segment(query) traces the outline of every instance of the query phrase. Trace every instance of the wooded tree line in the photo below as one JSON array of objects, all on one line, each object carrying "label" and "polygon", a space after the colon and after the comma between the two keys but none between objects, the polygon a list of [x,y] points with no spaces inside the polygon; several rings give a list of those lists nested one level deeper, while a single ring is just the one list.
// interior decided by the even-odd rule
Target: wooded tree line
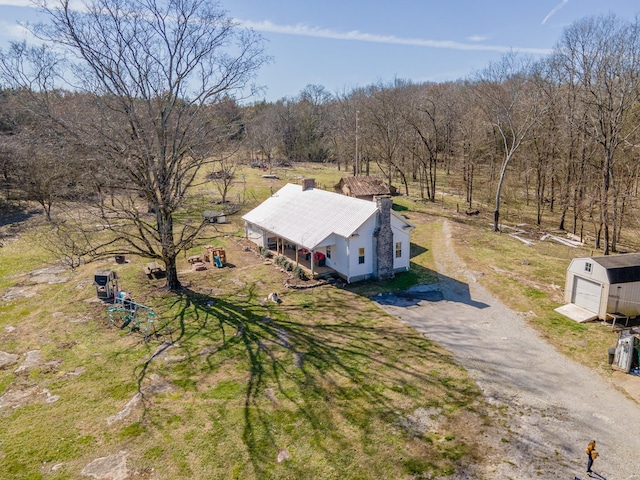
[{"label": "wooded tree line", "polygon": [[553,212],[559,219],[557,227],[581,235],[586,227],[605,254],[616,250],[624,225],[636,224],[638,173],[638,128],[640,124],[640,26],[637,19],[630,21],[611,15],[581,19],[564,31],[551,55],[537,61],[511,52],[465,81],[422,84],[418,85],[399,80],[387,85],[379,84],[341,94],[330,95],[320,86],[308,86],[298,97],[254,106],[246,115],[247,140],[254,151],[270,162],[275,158],[336,163],[355,175],[368,174],[374,165],[392,184],[399,184],[402,191],[434,202],[441,178],[464,195],[469,210],[477,202],[494,206],[494,229],[499,230],[501,202],[506,184],[516,196],[536,206],[536,223],[541,224],[545,213]]},{"label": "wooded tree line", "polygon": [[[69,215],[56,222],[55,207],[83,202],[82,216],[94,215],[108,232],[67,233],[67,239],[80,256],[131,253],[164,260],[171,289],[180,288],[174,259],[195,240],[203,224],[182,219],[192,200],[189,193],[203,167],[232,173],[236,163],[259,159],[272,167],[283,161],[329,162],[355,176],[379,171],[404,193],[435,202],[439,184],[463,194],[468,209],[490,204],[494,211],[494,229],[499,230],[502,201],[514,198],[535,204],[538,224],[552,211],[559,227],[580,235],[588,227],[605,254],[616,251],[624,226],[637,222],[638,142],[640,83],[640,23],[609,16],[586,18],[566,28],[552,54],[538,61],[511,52],[465,81],[421,84],[399,80],[340,93],[329,93],[321,86],[310,85],[294,97],[243,106],[239,95],[248,89],[254,73],[268,60],[260,37],[235,25],[216,4],[203,0],[122,2],[114,0],[94,0],[86,11],[73,11],[65,0],[41,5],[50,22],[31,27],[44,46],[32,47],[20,42],[0,53],[0,160],[5,201],[30,200],[38,202],[58,229],[74,232]],[[224,173],[219,191],[225,200],[229,177]]]}]

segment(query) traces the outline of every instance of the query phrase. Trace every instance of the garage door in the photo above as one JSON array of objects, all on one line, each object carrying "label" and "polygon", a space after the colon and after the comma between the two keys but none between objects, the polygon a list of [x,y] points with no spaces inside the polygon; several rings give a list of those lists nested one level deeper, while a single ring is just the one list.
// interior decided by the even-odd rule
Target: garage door
[{"label": "garage door", "polygon": [[601,284],[576,276],[574,278],[574,282],[572,296],[572,303],[584,308],[592,312],[597,313],[599,310],[601,290]]}]

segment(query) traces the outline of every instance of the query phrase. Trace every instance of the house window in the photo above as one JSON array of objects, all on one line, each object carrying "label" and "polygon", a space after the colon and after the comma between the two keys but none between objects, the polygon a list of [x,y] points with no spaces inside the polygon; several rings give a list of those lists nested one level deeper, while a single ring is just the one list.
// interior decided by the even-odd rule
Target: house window
[{"label": "house window", "polygon": [[359,256],[358,263],[360,264],[364,264],[365,262],[365,249],[363,248],[359,248]]},{"label": "house window", "polygon": [[327,258],[331,258],[331,247],[327,247]]},{"label": "house window", "polygon": [[585,263],[585,272],[591,273],[592,271],[592,264],[590,263]]},{"label": "house window", "polygon": [[397,258],[401,258],[402,256],[402,243],[400,242],[396,242],[395,245],[395,257]]}]

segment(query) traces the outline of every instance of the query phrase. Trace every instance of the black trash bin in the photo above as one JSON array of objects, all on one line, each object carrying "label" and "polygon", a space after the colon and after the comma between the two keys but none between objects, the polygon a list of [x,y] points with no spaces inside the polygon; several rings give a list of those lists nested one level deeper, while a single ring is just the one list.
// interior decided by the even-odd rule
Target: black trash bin
[{"label": "black trash bin", "polygon": [[608,353],[608,361],[609,365],[612,365],[614,361],[616,348],[609,348]]}]

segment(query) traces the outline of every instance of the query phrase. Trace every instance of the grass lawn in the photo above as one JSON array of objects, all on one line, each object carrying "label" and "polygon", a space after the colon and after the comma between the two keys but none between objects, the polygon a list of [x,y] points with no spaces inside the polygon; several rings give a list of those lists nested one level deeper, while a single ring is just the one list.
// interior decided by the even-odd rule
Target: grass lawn
[{"label": "grass lawn", "polygon": [[[179,259],[180,277],[186,289],[178,295],[162,289],[163,280],[150,280],[141,272],[146,260],[132,257],[126,265],[107,260],[71,270],[41,270],[59,264],[42,242],[42,226],[29,228],[0,248],[0,350],[6,353],[0,373],[0,467],[3,479],[76,479],[91,461],[123,452],[132,478],[195,479],[406,479],[453,475],[459,466],[482,461],[482,430],[488,411],[473,380],[442,349],[377,308],[369,297],[378,293],[435,281],[435,262],[431,249],[445,217],[453,223],[456,251],[474,271],[482,273],[482,283],[515,310],[523,312],[547,340],[569,356],[606,373],[607,349],[615,339],[600,324],[577,324],[552,311],[562,303],[565,270],[570,258],[589,253],[537,240],[531,247],[505,234],[492,233],[487,217],[470,218],[456,212],[456,200],[443,195],[440,203],[427,203],[404,197],[395,198],[396,209],[414,223],[411,271],[387,282],[365,282],[344,288],[327,285],[307,290],[283,290],[286,274],[242,244],[239,214],[230,225],[209,227],[200,243]],[[148,342],[141,332],[121,328],[120,317],[110,323],[106,305],[97,300],[92,275],[98,269],[116,269],[122,289],[156,313]],[[330,189],[344,173],[316,165],[276,171],[280,179],[262,179],[262,170],[241,169],[229,198],[244,200],[245,212],[285,183],[313,176],[319,187]],[[187,256],[199,253],[206,244],[226,248],[228,267],[196,272],[187,264]],[[197,196],[206,208],[213,193],[202,186]],[[275,290],[284,301],[277,305],[264,299]],[[18,369],[25,358],[36,358],[31,368]]]},{"label": "grass lawn", "polygon": [[[444,350],[378,309],[367,297],[375,282],[363,286],[361,291],[326,286],[305,290],[282,290],[285,274],[251,251],[246,251],[234,233],[238,227],[230,224],[225,232],[208,232],[203,242],[225,247],[230,267],[193,272],[183,257],[179,260],[185,291],[177,295],[161,289],[162,280],[149,280],[142,272],[143,258],[121,265],[108,261],[44,276],[36,269],[55,263],[44,248],[32,246],[28,233],[7,244],[1,251],[4,270],[0,309],[0,341],[4,352],[21,356],[19,361],[0,370],[0,469],[5,479],[82,479],[81,471],[96,459],[126,451],[128,469],[143,478],[317,479],[322,478],[382,479],[453,474],[457,465],[474,461],[478,446],[459,432],[484,420],[477,386]],[[92,274],[97,269],[116,269],[122,289],[131,293],[136,301],[155,309],[154,332],[146,343],[142,334],[109,322],[107,306],[95,300]],[[27,352],[39,351],[39,360],[30,368],[16,372]],[[270,291],[280,291],[282,304],[264,302]],[[429,268],[421,267],[409,279],[429,278]],[[400,276],[385,288],[401,288],[407,280]],[[417,245],[419,262],[429,254]]]}]

